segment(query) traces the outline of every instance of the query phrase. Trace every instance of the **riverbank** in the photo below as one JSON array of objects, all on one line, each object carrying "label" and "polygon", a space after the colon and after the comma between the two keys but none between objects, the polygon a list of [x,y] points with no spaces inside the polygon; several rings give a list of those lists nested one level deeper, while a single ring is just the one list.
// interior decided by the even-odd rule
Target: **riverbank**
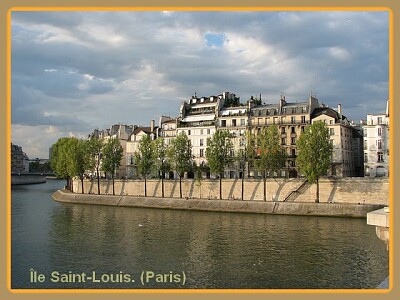
[{"label": "riverbank", "polygon": [[366,204],[325,203],[303,202],[299,203],[293,202],[251,201],[229,200],[184,199],[176,198],[143,197],[137,196],[121,196],[105,195],[83,194],[72,193],[64,190],[58,190],[52,195],[54,200],[59,202],[98,205],[106,205],[128,207],[157,208],[164,209],[194,210],[203,211],[230,212],[251,213],[285,215],[323,216],[338,217],[346,217],[365,218],[367,213],[374,210],[382,208],[382,205]]},{"label": "riverbank", "polygon": [[42,174],[11,174],[11,185],[20,185],[35,184],[46,183],[46,175]]}]

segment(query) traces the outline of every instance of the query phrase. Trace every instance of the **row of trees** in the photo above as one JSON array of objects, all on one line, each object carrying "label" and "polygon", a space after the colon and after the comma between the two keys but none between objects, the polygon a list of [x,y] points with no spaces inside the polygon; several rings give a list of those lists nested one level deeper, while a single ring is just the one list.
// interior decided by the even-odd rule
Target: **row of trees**
[{"label": "row of trees", "polygon": [[[218,174],[220,199],[222,199],[222,179],[225,169],[236,160],[240,163],[243,173],[246,163],[260,171],[263,178],[263,199],[267,200],[266,178],[284,168],[286,160],[286,153],[280,144],[280,134],[277,126],[273,125],[262,129],[256,136],[250,133],[247,136],[246,150],[235,154],[231,134],[225,130],[217,130],[212,138],[208,138],[206,151],[207,167],[212,173]],[[86,141],[79,140],[75,138],[60,138],[53,147],[51,163],[54,171],[59,177],[67,179],[67,186],[71,188],[70,179],[74,176],[81,178],[83,194],[83,182],[85,171],[96,169],[98,190],[100,194],[99,168],[112,175],[114,195],[114,173],[120,165],[123,151],[118,139],[110,139],[105,143],[101,140],[92,138]],[[145,195],[147,197],[147,179],[154,170],[159,172],[161,180],[162,197],[164,197],[164,173],[174,170],[179,175],[179,187],[180,195],[182,199],[182,178],[186,172],[195,172],[200,179],[205,166],[196,166],[193,161],[191,142],[185,134],[181,132],[167,148],[162,138],[152,141],[149,136],[145,136],[140,140],[138,150],[135,154],[135,163],[138,174],[143,178]],[[325,124],[321,122],[316,122],[307,127],[297,142],[298,155],[296,159],[296,163],[299,170],[307,179],[311,183],[317,183],[317,189],[316,202],[319,202],[319,187],[318,180],[329,168],[332,150],[328,130]],[[244,176],[242,172],[242,198],[243,200]]]},{"label": "row of trees", "polygon": [[114,175],[116,170],[120,165],[123,153],[123,149],[118,138],[110,138],[104,144],[102,140],[94,138],[87,140],[78,139],[74,137],[62,137],[52,146],[51,165],[54,172],[58,178],[66,179],[67,183],[65,187],[73,192],[72,178],[76,176],[81,180],[81,190],[84,194],[84,186],[83,182],[85,174],[89,170],[96,170],[98,188],[98,192],[100,195],[100,171],[111,174],[113,182],[113,195],[114,193]]}]

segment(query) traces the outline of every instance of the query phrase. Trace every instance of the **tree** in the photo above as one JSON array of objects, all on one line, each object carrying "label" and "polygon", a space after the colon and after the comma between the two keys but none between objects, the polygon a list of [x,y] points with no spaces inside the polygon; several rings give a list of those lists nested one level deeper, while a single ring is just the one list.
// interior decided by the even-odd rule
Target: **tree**
[{"label": "tree", "polygon": [[95,169],[96,171],[97,182],[98,188],[98,194],[100,194],[100,176],[99,171],[101,164],[102,152],[103,144],[103,140],[95,137],[92,137],[88,140],[86,149],[87,161],[87,170],[91,170]]},{"label": "tree", "polygon": [[296,164],[300,172],[307,177],[308,182],[317,184],[316,197],[315,202],[319,203],[319,178],[326,173],[330,165],[332,153],[332,146],[330,142],[330,137],[328,128],[322,121],[318,121],[310,125],[306,126],[305,131],[301,135],[297,142],[298,155],[296,159]]},{"label": "tree", "polygon": [[113,194],[114,196],[115,194],[115,189],[114,180],[116,169],[121,165],[121,161],[123,154],[123,149],[118,138],[110,138],[104,145],[102,151],[103,155],[102,162],[102,166],[101,166],[103,171],[111,173],[112,178]]},{"label": "tree", "polygon": [[266,187],[266,177],[272,173],[278,172],[285,165],[286,156],[282,150],[280,143],[280,136],[277,125],[271,125],[271,126],[262,128],[262,129],[257,138],[258,154],[259,152],[258,158],[256,162],[257,169],[262,172],[263,176],[264,195],[262,196],[265,202],[267,198]]},{"label": "tree", "polygon": [[71,183],[72,177],[77,176],[81,179],[82,185],[82,194],[83,192],[83,178],[86,167],[85,158],[85,142],[74,137],[70,137],[66,138],[60,138],[52,147],[51,164],[57,177],[67,179],[67,189],[73,191],[73,187]]},{"label": "tree", "polygon": [[58,139],[56,143],[52,145],[51,150],[52,148],[51,158],[50,163],[51,161],[51,166],[57,178],[66,179],[66,189],[71,190],[71,186],[70,177],[67,166],[68,166],[67,148],[67,144],[70,138],[65,137],[61,137],[63,138]]},{"label": "tree", "polygon": [[138,174],[142,175],[141,176],[144,180],[144,189],[145,197],[147,197],[147,177],[151,172],[151,171],[153,164],[152,142],[150,136],[148,135],[144,135],[141,139],[139,143],[138,150],[139,151],[135,153],[135,158]]},{"label": "tree", "polygon": [[167,148],[164,142],[164,138],[158,138],[152,142],[152,153],[153,163],[160,174],[161,179],[161,183],[162,197],[164,197],[164,177],[165,172],[168,172],[169,168],[168,162],[166,161],[167,155]]},{"label": "tree", "polygon": [[167,155],[171,164],[172,168],[177,172],[179,176],[180,194],[180,198],[182,198],[182,187],[181,180],[185,172],[189,171],[192,167],[192,148],[191,143],[187,136],[184,132],[181,132],[175,139],[171,141],[171,145],[168,149]]},{"label": "tree", "polygon": [[81,181],[81,192],[83,195],[84,191],[84,181],[83,183],[85,173],[87,169],[88,164],[87,155],[86,148],[87,150],[87,141],[86,141],[79,139],[74,138],[71,140],[72,144],[71,146],[73,152],[71,153],[72,157],[71,158],[73,162],[71,171],[74,176],[78,176]]},{"label": "tree", "polygon": [[246,136],[246,151],[245,155],[247,164],[247,172],[248,172],[247,176],[250,177],[250,169],[254,167],[254,163],[256,158],[256,138],[254,134],[252,134],[250,130],[248,130]]},{"label": "tree", "polygon": [[223,130],[218,130],[213,134],[212,138],[207,138],[207,143],[206,156],[211,172],[217,173],[219,175],[220,195],[220,199],[222,199],[222,179],[224,171],[226,166],[233,161],[232,153],[233,151],[233,146],[231,138],[231,134],[227,131]]}]

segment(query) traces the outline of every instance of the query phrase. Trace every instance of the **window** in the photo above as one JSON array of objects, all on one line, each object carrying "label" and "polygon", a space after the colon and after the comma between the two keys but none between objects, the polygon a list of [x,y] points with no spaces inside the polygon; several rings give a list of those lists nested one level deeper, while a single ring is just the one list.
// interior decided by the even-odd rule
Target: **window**
[{"label": "window", "polygon": [[200,157],[204,157],[204,149],[200,149]]},{"label": "window", "polygon": [[221,120],[221,127],[226,127],[226,120]]},{"label": "window", "polygon": [[383,153],[382,152],[378,152],[377,155],[378,157],[377,162],[384,162],[383,157]]},{"label": "window", "polygon": [[382,140],[377,140],[377,143],[378,149],[382,149]]},{"label": "window", "polygon": [[207,129],[207,135],[210,135],[211,131],[210,129]]},{"label": "window", "polygon": [[284,134],[286,133],[286,127],[282,127],[281,129],[281,133]]},{"label": "window", "polygon": [[332,146],[333,148],[334,144],[334,140],[332,139],[330,139],[330,143]]},{"label": "window", "polygon": [[273,119],[273,124],[278,124],[278,119],[279,118],[275,117]]},{"label": "window", "polygon": [[240,122],[240,124],[241,126],[245,126],[245,119],[241,119]]},{"label": "window", "polygon": [[330,120],[329,123],[331,126],[333,124],[333,120]]},{"label": "window", "polygon": [[364,140],[363,149],[366,150],[367,150],[368,146],[367,143],[368,145],[367,140]]},{"label": "window", "polygon": [[330,128],[330,135],[335,135],[334,128]]},{"label": "window", "polygon": [[364,155],[364,163],[367,163],[368,161],[368,155],[366,152]]},{"label": "window", "polygon": [[382,136],[382,128],[378,128],[378,136]]},{"label": "window", "polygon": [[293,115],[291,118],[291,123],[294,124],[296,119]]},{"label": "window", "polygon": [[306,122],[306,117],[305,116],[301,116],[301,122],[304,123]]},{"label": "window", "polygon": [[286,145],[286,138],[282,138],[281,141],[281,143],[282,145]]},{"label": "window", "polygon": [[295,133],[295,127],[293,125],[291,128],[291,133]]},{"label": "window", "polygon": [[200,129],[200,135],[203,135],[203,129]]},{"label": "window", "polygon": [[363,136],[366,137],[367,137],[367,129],[364,129],[363,132]]},{"label": "window", "polygon": [[291,138],[291,144],[294,145],[296,144],[296,138],[292,137],[294,138]]},{"label": "window", "polygon": [[296,150],[295,149],[291,149],[291,154],[294,158],[296,155]]},{"label": "window", "polygon": [[304,132],[305,130],[305,126],[301,126],[301,132]]},{"label": "window", "polygon": [[378,121],[377,119],[378,124],[382,124],[382,117],[378,117]]},{"label": "window", "polygon": [[232,126],[236,127],[237,125],[236,119],[233,119],[232,122]]},{"label": "window", "polygon": [[200,146],[203,146],[204,140],[202,139],[200,139],[200,144],[199,142]]},{"label": "window", "polygon": [[191,135],[191,130],[188,130],[188,135]]}]

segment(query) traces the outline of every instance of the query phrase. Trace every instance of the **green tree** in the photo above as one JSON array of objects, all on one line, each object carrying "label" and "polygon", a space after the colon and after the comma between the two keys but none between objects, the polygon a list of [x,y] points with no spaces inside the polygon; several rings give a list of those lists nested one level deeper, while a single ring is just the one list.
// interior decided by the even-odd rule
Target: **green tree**
[{"label": "green tree", "polygon": [[171,145],[168,149],[167,155],[169,159],[170,163],[172,167],[178,174],[179,178],[180,194],[180,198],[182,198],[182,185],[181,180],[184,175],[184,173],[190,171],[192,167],[192,148],[191,143],[187,136],[184,132],[181,132],[175,139],[171,141]]},{"label": "green tree", "polygon": [[165,172],[168,172],[169,168],[169,165],[166,159],[167,157],[167,148],[166,146],[163,138],[158,138],[152,142],[152,155],[153,163],[156,168],[156,170],[160,173],[161,183],[162,197],[164,197],[164,182]]},{"label": "green tree", "polygon": [[57,178],[66,179],[66,189],[71,190],[70,176],[68,172],[68,160],[67,151],[69,138],[65,137],[61,137],[63,138],[58,139],[56,143],[52,145],[51,161],[50,160],[52,168]]},{"label": "green tree", "polygon": [[110,173],[112,177],[113,195],[115,195],[115,186],[114,181],[115,173],[117,169],[121,164],[121,162],[123,154],[123,149],[118,138],[111,138],[104,144],[102,152],[103,155],[102,160],[102,165],[101,167],[103,171]]},{"label": "green tree", "polygon": [[92,137],[88,140],[86,149],[87,159],[87,169],[90,170],[96,169],[96,173],[98,190],[98,194],[100,194],[100,174],[99,170],[100,170],[102,154],[103,144],[103,139],[101,139],[94,137]]},{"label": "green tree", "polygon": [[149,135],[144,135],[141,139],[139,143],[138,150],[135,154],[135,159],[138,173],[144,180],[144,189],[145,197],[147,197],[147,179],[148,175],[150,175],[152,167],[153,167],[153,158],[152,143],[151,139]]},{"label": "green tree", "polygon": [[250,177],[250,172],[251,168],[254,168],[254,163],[257,155],[256,146],[256,138],[254,134],[249,130],[246,135],[246,146],[245,155],[247,166],[247,172],[248,172],[247,176]]},{"label": "green tree", "polygon": [[227,131],[223,130],[217,130],[212,137],[207,139],[207,143],[206,156],[208,164],[210,168],[211,172],[215,173],[219,175],[220,199],[222,199],[222,179],[224,171],[226,166],[230,164],[233,160],[232,151],[233,153],[233,146],[231,138],[231,134]]},{"label": "green tree", "polygon": [[258,157],[256,164],[257,169],[262,172],[263,176],[263,181],[264,193],[263,198],[265,202],[267,200],[266,181],[267,176],[271,174],[277,172],[283,168],[285,163],[286,157],[285,152],[283,152],[280,143],[280,136],[277,125],[271,125],[271,126],[262,128],[259,134],[257,135]]},{"label": "green tree", "polygon": [[62,178],[67,180],[67,189],[73,191],[72,180],[73,176],[77,176],[81,179],[82,187],[82,194],[83,192],[83,178],[86,167],[85,158],[85,142],[74,137],[69,137],[67,138],[60,138],[52,147],[51,164],[57,177]]},{"label": "green tree", "polygon": [[71,155],[72,155],[71,159],[73,162],[73,164],[71,164],[71,174],[73,174],[73,176],[78,176],[81,181],[81,192],[83,195],[84,191],[84,176],[87,169],[88,163],[87,154],[86,149],[87,151],[87,141],[86,141],[79,139],[73,138],[71,141],[72,152]]},{"label": "green tree", "polygon": [[318,121],[310,125],[306,126],[305,130],[301,135],[297,142],[298,154],[296,160],[296,164],[300,172],[307,177],[308,182],[317,184],[316,197],[315,202],[319,203],[319,178],[327,172],[331,162],[332,150],[332,146],[330,142],[330,137],[328,128],[322,121]]}]

